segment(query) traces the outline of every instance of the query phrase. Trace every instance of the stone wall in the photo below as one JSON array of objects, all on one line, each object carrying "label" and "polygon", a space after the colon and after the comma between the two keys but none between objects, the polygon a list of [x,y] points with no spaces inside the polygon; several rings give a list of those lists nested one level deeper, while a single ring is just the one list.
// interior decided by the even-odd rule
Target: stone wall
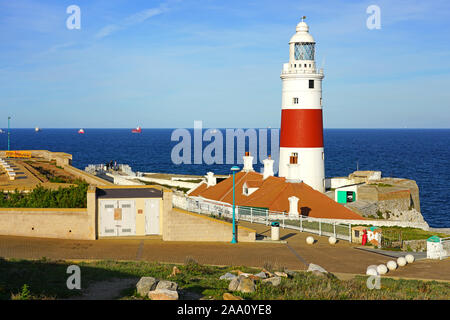
[{"label": "stone wall", "polygon": [[[199,214],[193,213],[175,208],[165,214],[163,232],[163,241],[205,241],[226,242],[230,242],[232,238],[232,224],[227,222],[212,218]],[[239,226],[238,229],[237,238],[238,242],[254,242],[256,239],[256,231],[248,228]]]},{"label": "stone wall", "polygon": [[403,241],[402,244],[402,250],[405,251],[421,252],[425,252],[427,249],[427,240],[425,239],[421,240],[413,240]]}]

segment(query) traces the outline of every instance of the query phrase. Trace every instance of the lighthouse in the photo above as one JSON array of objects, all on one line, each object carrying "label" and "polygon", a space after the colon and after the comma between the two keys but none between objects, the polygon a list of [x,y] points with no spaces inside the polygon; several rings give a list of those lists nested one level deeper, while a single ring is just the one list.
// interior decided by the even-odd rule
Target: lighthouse
[{"label": "lighthouse", "polygon": [[[317,70],[315,62],[315,41],[309,32],[309,27],[304,21],[304,16],[296,28],[296,32],[289,41],[289,62],[284,64],[281,75],[282,85],[282,111],[281,115],[279,177],[289,177],[291,181],[302,181],[321,193],[325,191],[325,180],[323,134],[322,99],[322,81],[324,77],[323,70]],[[292,177],[292,159],[299,164],[298,168],[295,172],[296,177]]]}]

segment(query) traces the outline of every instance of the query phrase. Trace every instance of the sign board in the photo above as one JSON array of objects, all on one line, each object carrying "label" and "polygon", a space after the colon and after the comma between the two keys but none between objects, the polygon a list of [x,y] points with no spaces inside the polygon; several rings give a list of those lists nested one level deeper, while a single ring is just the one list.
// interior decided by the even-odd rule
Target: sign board
[{"label": "sign board", "polygon": [[31,158],[31,151],[6,151],[6,157],[13,158]]},{"label": "sign board", "polygon": [[122,220],[122,209],[120,208],[115,208],[114,211],[114,220]]}]

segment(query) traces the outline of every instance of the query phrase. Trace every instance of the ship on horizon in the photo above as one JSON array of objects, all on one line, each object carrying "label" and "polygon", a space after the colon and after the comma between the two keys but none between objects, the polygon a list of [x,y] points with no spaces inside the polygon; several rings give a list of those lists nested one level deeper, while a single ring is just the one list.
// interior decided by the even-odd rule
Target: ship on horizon
[{"label": "ship on horizon", "polygon": [[141,133],[142,132],[142,128],[140,126],[136,127],[138,128],[132,129],[132,133]]},{"label": "ship on horizon", "polygon": [[83,130],[82,128],[78,130],[78,134],[84,134],[85,133],[84,128]]}]

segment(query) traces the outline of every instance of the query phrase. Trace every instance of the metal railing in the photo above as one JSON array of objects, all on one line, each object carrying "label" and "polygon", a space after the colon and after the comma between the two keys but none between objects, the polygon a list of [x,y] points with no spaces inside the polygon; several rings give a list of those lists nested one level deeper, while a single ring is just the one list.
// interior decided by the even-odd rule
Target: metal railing
[{"label": "metal railing", "polygon": [[[335,220],[315,218],[299,215],[294,216],[290,215],[285,212],[272,211],[267,209],[253,207],[235,206],[236,220],[241,220],[268,225],[273,221],[279,221],[281,228],[287,228],[320,235],[321,236],[333,236],[337,239],[340,239],[352,242],[352,232],[350,223],[342,223]],[[174,206],[188,211],[218,217],[232,218],[232,205],[223,202],[206,199],[177,196],[181,197],[174,202]]]}]

